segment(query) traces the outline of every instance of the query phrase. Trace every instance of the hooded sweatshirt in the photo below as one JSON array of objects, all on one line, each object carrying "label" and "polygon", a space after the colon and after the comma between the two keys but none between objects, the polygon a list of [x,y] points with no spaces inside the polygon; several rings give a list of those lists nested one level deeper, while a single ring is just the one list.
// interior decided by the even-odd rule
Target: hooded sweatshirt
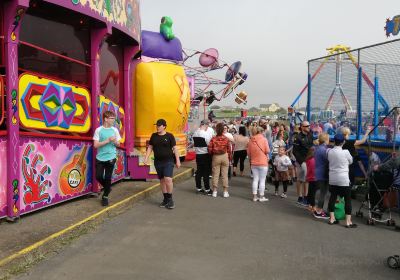
[{"label": "hooded sweatshirt", "polygon": [[267,166],[268,164],[268,155],[270,151],[268,143],[266,138],[261,134],[255,134],[257,135],[251,137],[247,148],[247,153],[250,159],[250,162],[252,166]]}]

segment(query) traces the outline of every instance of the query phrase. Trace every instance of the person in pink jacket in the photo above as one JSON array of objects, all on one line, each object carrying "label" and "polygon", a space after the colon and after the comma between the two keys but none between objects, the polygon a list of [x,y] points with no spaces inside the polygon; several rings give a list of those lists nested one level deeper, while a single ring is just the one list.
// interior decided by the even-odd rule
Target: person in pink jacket
[{"label": "person in pink jacket", "polygon": [[[251,134],[252,136],[248,144],[247,151],[251,165],[251,168],[253,176],[252,189],[253,197],[253,201],[258,201],[263,202],[269,200],[265,196],[265,183],[268,170],[268,162],[269,160],[268,155],[270,151],[269,146],[267,140],[263,135],[263,128],[254,126],[251,129]],[[259,194],[259,198],[257,195],[257,190]]]}]

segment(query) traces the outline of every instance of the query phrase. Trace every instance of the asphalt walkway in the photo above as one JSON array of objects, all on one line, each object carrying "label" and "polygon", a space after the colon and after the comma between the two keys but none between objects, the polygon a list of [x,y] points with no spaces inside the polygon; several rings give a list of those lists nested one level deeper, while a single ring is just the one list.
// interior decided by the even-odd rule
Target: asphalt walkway
[{"label": "asphalt walkway", "polygon": [[270,202],[252,202],[251,197],[251,179],[247,177],[236,177],[231,180],[230,198],[213,198],[195,193],[193,178],[177,184],[175,195],[176,207],[173,211],[157,207],[162,197],[157,193],[135,204],[131,209],[120,215],[108,220],[94,231],[81,237],[59,253],[51,256],[17,279],[144,279],[205,280],[266,279],[400,279],[400,270],[393,270],[384,265],[387,256],[400,253],[400,232],[384,225],[370,226],[365,225],[365,220],[354,218],[359,227],[355,229],[347,229],[342,225],[329,225],[323,220],[315,220],[306,209],[296,206],[294,187],[290,187],[288,199],[271,196],[271,185],[269,193]]}]

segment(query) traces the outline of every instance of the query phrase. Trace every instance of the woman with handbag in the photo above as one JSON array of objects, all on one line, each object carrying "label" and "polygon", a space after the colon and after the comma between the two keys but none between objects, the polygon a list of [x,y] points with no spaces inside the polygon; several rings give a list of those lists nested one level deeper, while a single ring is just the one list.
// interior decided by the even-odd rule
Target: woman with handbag
[{"label": "woman with handbag", "polygon": [[[269,157],[268,155],[270,151],[267,139],[263,135],[263,128],[253,126],[251,129],[251,134],[252,136],[248,144],[247,151],[251,165],[251,168],[253,176],[252,188],[253,198],[253,202],[258,201],[263,202],[269,200],[265,196],[265,184],[266,178],[268,171],[268,165]],[[259,193],[259,197],[257,196],[257,192]]]}]

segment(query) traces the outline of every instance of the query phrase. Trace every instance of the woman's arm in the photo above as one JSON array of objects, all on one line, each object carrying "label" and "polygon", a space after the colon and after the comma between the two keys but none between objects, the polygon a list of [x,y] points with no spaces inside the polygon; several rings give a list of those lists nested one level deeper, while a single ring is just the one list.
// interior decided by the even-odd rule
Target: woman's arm
[{"label": "woman's arm", "polygon": [[366,130],[366,131],[362,139],[358,140],[356,140],[354,145],[357,146],[357,145],[361,145],[365,143],[369,136],[370,130]]}]

